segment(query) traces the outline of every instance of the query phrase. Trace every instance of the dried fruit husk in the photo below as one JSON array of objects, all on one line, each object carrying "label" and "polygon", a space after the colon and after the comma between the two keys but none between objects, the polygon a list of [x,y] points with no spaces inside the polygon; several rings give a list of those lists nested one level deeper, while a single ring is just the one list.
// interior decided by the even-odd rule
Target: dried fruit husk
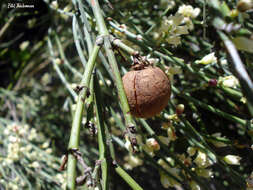
[{"label": "dried fruit husk", "polygon": [[170,98],[171,90],[170,86],[170,82],[167,76],[161,69],[157,67],[153,67],[149,66],[141,70],[136,70],[127,72],[123,77],[123,83],[124,87],[127,97],[130,108],[131,114],[137,117],[146,118],[152,117],[161,112],[167,105]]},{"label": "dried fruit husk", "polygon": [[240,0],[237,4],[237,8],[240,12],[244,12],[253,8],[253,4],[252,0]]}]

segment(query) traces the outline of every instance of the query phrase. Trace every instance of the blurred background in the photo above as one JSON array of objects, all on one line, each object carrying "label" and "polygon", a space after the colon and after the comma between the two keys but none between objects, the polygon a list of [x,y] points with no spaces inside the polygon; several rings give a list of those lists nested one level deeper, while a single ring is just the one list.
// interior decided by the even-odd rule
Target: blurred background
[{"label": "blurred background", "polygon": [[[137,153],[132,153],[131,147],[127,146],[129,140],[124,138],[125,131],[124,120],[119,103],[116,89],[104,50],[100,52],[96,65],[96,76],[101,92],[104,122],[108,129],[108,144],[113,144],[117,163],[144,189],[190,189],[195,190],[204,189],[217,190],[228,189],[235,190],[252,189],[253,174],[252,129],[252,110],[249,99],[251,90],[243,87],[239,80],[228,52],[217,32],[218,30],[225,33],[235,45],[252,81],[253,61],[252,51],[253,47],[252,30],[253,26],[252,1],[244,1],[248,4],[238,4],[243,1],[229,0],[220,2],[220,9],[216,10],[204,0],[179,1],[175,0],[140,1],[136,0],[101,0],[100,2],[109,32],[123,43],[136,50],[157,66],[163,69],[170,79],[173,87],[173,92],[169,104],[161,114],[149,119],[136,119],[138,147]],[[66,189],[66,171],[59,171],[62,157],[67,149],[76,101],[75,87],[80,83],[85,63],[88,59],[87,30],[93,43],[98,33],[94,17],[88,1],[23,1],[5,0],[1,2],[0,21],[0,189]],[[96,119],[93,108],[88,109],[91,102],[90,98],[86,101],[81,131],[80,148],[84,161],[93,168],[98,157],[98,146],[97,135],[93,132],[96,127]],[[114,50],[122,76],[129,70],[132,63],[132,56],[115,45]],[[127,183],[110,166],[109,173],[110,189],[130,189]],[[19,3],[30,7],[14,8]],[[154,135],[146,129],[153,129]],[[87,189],[85,185],[77,188]],[[157,142],[157,137],[163,144]],[[218,18],[219,24],[215,24]],[[74,16],[77,20],[73,21]]]}]

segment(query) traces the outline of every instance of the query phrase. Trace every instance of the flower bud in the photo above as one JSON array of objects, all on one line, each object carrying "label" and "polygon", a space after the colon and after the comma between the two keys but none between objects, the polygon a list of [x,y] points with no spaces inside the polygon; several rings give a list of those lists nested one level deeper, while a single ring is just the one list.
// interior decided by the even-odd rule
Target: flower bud
[{"label": "flower bud", "polygon": [[102,80],[99,80],[99,84],[101,87],[105,85],[104,84]]},{"label": "flower bud", "polygon": [[194,156],[196,152],[196,148],[192,147],[188,147],[187,150],[187,154],[188,152],[189,156]]},{"label": "flower bud", "polygon": [[62,62],[63,61],[59,58],[57,58],[54,60],[56,64],[60,65]]},{"label": "flower bud", "polygon": [[224,157],[224,161],[229,164],[232,165],[240,165],[240,163],[241,157],[234,155],[228,155]]},{"label": "flower bud", "polygon": [[53,8],[57,9],[59,6],[57,1],[53,1],[51,4]]},{"label": "flower bud", "polygon": [[207,154],[199,150],[197,156],[194,161],[197,165],[197,166],[201,168],[205,168],[213,164],[213,162],[208,158]]},{"label": "flower bud", "polygon": [[124,156],[124,160],[127,162],[124,164],[124,166],[126,169],[130,169],[130,170],[134,168],[135,167],[139,166],[143,164],[143,159],[142,161],[139,157],[131,155],[130,155],[125,157]]},{"label": "flower bud", "polygon": [[115,123],[115,118],[114,117],[110,117],[109,119],[109,123],[112,125],[116,124]]},{"label": "flower bud", "polygon": [[176,113],[177,115],[181,115],[184,111],[184,104],[178,104],[176,107]]},{"label": "flower bud", "polygon": [[218,84],[217,79],[211,79],[208,81],[208,85],[212,87],[213,87],[217,86],[217,82]]},{"label": "flower bud", "polygon": [[178,13],[183,15],[185,17],[196,18],[199,14],[201,10],[198,8],[194,8],[190,5],[184,5],[184,4],[180,6],[178,10]]},{"label": "flower bud", "polygon": [[153,138],[149,138],[148,140],[147,138],[146,144],[148,147],[155,151],[159,150],[160,148],[160,146],[158,142]]},{"label": "flower bud", "polygon": [[25,41],[20,44],[20,48],[23,52],[29,45],[29,41]]},{"label": "flower bud", "polygon": [[216,63],[217,61],[217,59],[214,52],[212,53],[211,53],[203,57],[201,60],[197,60],[196,63],[201,64],[208,65],[206,64]]},{"label": "flower bud", "polygon": [[167,131],[168,137],[170,141],[174,141],[178,138],[177,137],[175,133],[175,130],[173,126],[172,126],[168,128]]},{"label": "flower bud", "polygon": [[238,80],[235,76],[231,75],[229,76],[227,76],[220,79],[219,82],[221,82],[223,86],[227,87],[234,88],[239,85],[239,81]]}]

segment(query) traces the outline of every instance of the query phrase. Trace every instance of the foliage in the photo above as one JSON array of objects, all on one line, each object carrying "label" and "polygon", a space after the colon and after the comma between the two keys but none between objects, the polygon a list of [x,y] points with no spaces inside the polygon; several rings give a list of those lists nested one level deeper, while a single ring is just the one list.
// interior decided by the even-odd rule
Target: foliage
[{"label": "foliage", "polygon": [[[253,26],[252,9],[252,1],[248,0],[235,1],[201,0],[190,1],[174,0],[149,1],[127,0],[55,1],[44,0],[40,2],[23,1],[25,5],[34,5],[34,8],[8,8],[10,2],[2,2],[0,16],[0,71],[1,75],[0,102],[0,189],[62,189],[66,188],[73,189],[130,189],[171,189],[214,190],[228,189],[235,190],[252,188],[253,148],[252,144],[253,126],[252,122],[253,106],[252,30]],[[172,95],[167,107],[157,116],[146,119],[133,117],[129,113],[129,108],[121,79],[136,59],[148,62],[162,69],[168,76],[171,82]],[[65,167],[67,171],[58,171]]]}]

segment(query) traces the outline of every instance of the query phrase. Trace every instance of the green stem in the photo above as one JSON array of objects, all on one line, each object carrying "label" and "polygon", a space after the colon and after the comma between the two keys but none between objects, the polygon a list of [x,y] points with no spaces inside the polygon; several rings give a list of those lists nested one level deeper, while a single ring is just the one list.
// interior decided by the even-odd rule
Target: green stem
[{"label": "green stem", "polygon": [[77,31],[78,33],[77,29],[80,28],[76,25],[78,25],[77,21],[76,16],[73,16],[72,23],[72,27],[74,39],[76,48],[82,64],[85,69],[86,64],[86,60],[83,54],[83,51],[81,47],[80,40],[80,36],[79,38]]},{"label": "green stem", "polygon": [[138,51],[136,51],[132,48],[123,43],[121,40],[117,39],[112,37],[111,40],[113,44],[114,45],[122,49],[131,55],[135,55],[138,54]]},{"label": "green stem", "polygon": [[[113,22],[109,22],[110,25],[117,30],[123,33],[134,43],[139,45],[144,48],[144,49],[149,51],[152,52],[153,55],[160,57],[181,67],[185,69],[193,74],[198,76],[205,81],[208,82],[210,78],[206,76],[206,74],[202,71],[196,70],[191,67],[191,65],[187,64],[186,64],[180,59],[176,57],[172,56],[173,55],[168,53],[166,54],[159,52],[161,51],[154,50],[150,47],[146,46],[143,40],[136,40],[138,39],[137,35],[130,32],[119,27],[115,24]],[[221,86],[218,86],[218,89],[219,88],[225,92],[227,94],[238,99],[242,98],[242,94],[239,92],[233,89]]]},{"label": "green stem", "polygon": [[174,93],[188,100],[193,102],[195,104],[209,111],[213,112],[213,113],[225,118],[229,120],[240,124],[244,126],[246,126],[247,122],[246,120],[240,118],[230,114],[224,112],[218,109],[213,107],[213,106],[206,104],[205,103],[198,100],[190,96],[191,95],[187,93],[185,94],[180,93],[180,91],[173,86],[172,85],[172,89]]},{"label": "green stem", "polygon": [[143,188],[137,183],[136,182],[132,177],[119,166],[118,165],[115,169],[115,170],[118,174],[120,176],[125,180],[123,181],[126,181],[130,187],[134,190],[143,190]]},{"label": "green stem", "polygon": [[8,20],[1,29],[0,32],[0,40],[3,36],[3,35],[7,30],[11,24],[15,17],[16,16],[13,16],[8,19]]},{"label": "green stem", "polygon": [[94,84],[94,89],[95,99],[94,97],[95,103],[95,108],[97,123],[96,123],[98,134],[99,153],[99,160],[101,161],[102,177],[102,186],[103,190],[107,190],[108,188],[108,170],[107,151],[106,134],[105,130],[103,114],[102,105],[101,101],[102,99],[100,95],[101,93],[97,79],[97,77],[95,77]]},{"label": "green stem", "polygon": [[219,85],[216,87],[222,90],[223,90],[224,93],[232,97],[236,100],[238,101],[239,100],[243,97],[242,93],[238,91],[228,87],[226,87],[222,85]]},{"label": "green stem", "polygon": [[[183,181],[176,176],[175,176],[164,168],[153,159],[149,154],[144,151],[143,152],[144,156],[145,154],[145,160],[147,157],[147,159],[154,168],[158,169],[158,170],[163,172],[164,174],[178,182],[179,184],[183,182]],[[163,161],[171,167],[170,163],[167,161],[163,155],[160,156]]]},{"label": "green stem", "polygon": [[[232,60],[232,62],[231,62],[233,66],[237,76],[239,80],[243,91],[247,99],[252,106],[253,104],[253,83],[250,78],[250,77],[245,68],[244,64],[243,64],[239,55],[236,49],[236,48],[232,42],[223,32],[219,31],[218,32],[218,33],[220,37],[223,41]],[[250,114],[253,115],[253,113]]]},{"label": "green stem", "polygon": [[66,66],[73,74],[78,76],[78,77],[82,78],[82,74],[73,67],[72,67],[66,57],[61,43],[59,38],[57,34],[55,32],[55,37],[59,52],[61,58],[64,62],[64,66],[65,64]]},{"label": "green stem", "polygon": [[180,118],[184,124],[183,126],[185,129],[185,131],[188,131],[187,134],[190,137],[187,139],[190,139],[209,156],[209,157],[215,164],[217,161],[216,154],[214,152],[209,146],[206,142],[205,140],[197,130],[193,127],[189,121],[182,117]]},{"label": "green stem", "polygon": [[83,30],[87,45],[89,54],[90,56],[93,47],[92,38],[92,34],[91,27],[86,16],[86,13],[84,9],[84,5],[82,1],[80,0],[78,0],[78,6],[81,14],[80,16],[83,23]]},{"label": "green stem", "polygon": [[179,166],[192,177],[192,179],[196,181],[198,184],[202,186],[204,190],[208,190],[208,188],[207,186],[202,179],[198,177],[195,173],[185,166],[184,163],[182,163],[174,153],[170,152],[165,144],[163,144],[153,130],[147,123],[144,119],[140,119],[140,121],[145,129],[149,134],[151,136],[155,138],[157,142],[161,145],[161,147],[164,151],[169,156],[173,159],[178,166]]},{"label": "green stem", "polygon": [[59,67],[55,61],[55,57],[52,44],[50,37],[48,37],[48,45],[51,57],[51,60],[53,64],[54,68],[59,76],[61,80],[66,87],[70,93],[74,98],[75,100],[77,97],[77,95],[73,89],[72,89],[70,85],[67,81],[64,75],[61,71]]},{"label": "green stem", "polygon": [[207,28],[206,23],[206,0],[204,0],[203,5],[203,38],[206,39],[206,26]]},{"label": "green stem", "polygon": [[101,184],[99,182],[100,178],[99,173],[100,168],[100,164],[96,164],[93,171],[92,176],[92,177],[95,181],[95,186],[88,188],[90,190],[95,190],[96,186],[97,188],[98,186],[99,190],[102,190]]},{"label": "green stem", "polygon": [[66,15],[72,17],[74,16],[74,13],[70,12],[67,12],[62,9],[58,8],[55,8],[54,5],[53,7],[51,3],[46,0],[43,0],[51,9],[59,13],[60,14]]},{"label": "green stem", "polygon": [[[89,87],[89,85],[91,77],[92,72],[95,65],[95,61],[99,51],[100,47],[96,45],[95,45],[93,49],[92,53],[87,63],[80,86],[84,86],[83,90],[79,93],[76,109],[73,120],[72,125],[71,133],[68,148],[70,149],[77,148],[78,150],[79,146],[80,130],[82,117],[84,102],[83,98],[85,98],[87,93],[87,87]],[[76,176],[76,163],[77,163],[76,159],[73,155],[69,154],[68,158],[67,173],[67,185],[68,189],[75,190],[76,186],[75,182]]]},{"label": "green stem", "polygon": [[120,74],[117,64],[115,56],[113,50],[112,52],[112,47],[110,41],[109,33],[106,27],[103,16],[102,17],[101,9],[99,5],[98,0],[91,0],[91,4],[93,12],[95,16],[97,22],[99,33],[104,36],[104,45],[105,49],[109,62],[110,65],[114,75],[114,79],[116,83],[118,93],[123,113],[126,121],[126,125],[132,125],[132,118],[129,112],[130,112],[130,110],[126,95],[124,89],[122,80]]}]

